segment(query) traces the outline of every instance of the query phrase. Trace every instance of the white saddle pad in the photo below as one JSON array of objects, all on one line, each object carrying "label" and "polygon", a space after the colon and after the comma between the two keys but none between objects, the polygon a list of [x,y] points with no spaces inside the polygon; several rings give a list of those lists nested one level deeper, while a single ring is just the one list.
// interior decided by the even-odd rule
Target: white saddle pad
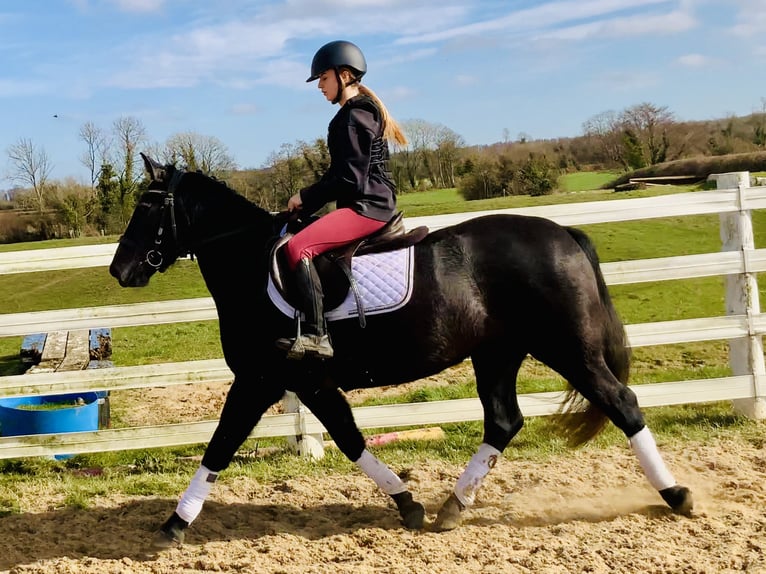
[{"label": "white saddle pad", "polygon": [[[412,295],[414,270],[413,259],[413,246],[395,251],[352,257],[352,274],[356,281],[365,315],[373,315],[394,311],[406,305]],[[350,289],[345,299],[338,307],[325,312],[326,321],[331,321],[345,319],[358,316],[357,304],[353,293]],[[295,317],[296,309],[284,300],[269,275],[267,291],[273,304],[288,317]]]}]

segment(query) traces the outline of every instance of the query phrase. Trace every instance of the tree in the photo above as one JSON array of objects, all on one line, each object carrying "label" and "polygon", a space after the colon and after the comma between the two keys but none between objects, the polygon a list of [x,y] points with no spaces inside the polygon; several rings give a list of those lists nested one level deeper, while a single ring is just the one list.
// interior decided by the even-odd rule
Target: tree
[{"label": "tree", "polygon": [[519,171],[519,178],[525,192],[532,196],[538,196],[551,194],[557,188],[559,175],[555,165],[544,156],[538,155],[530,154],[525,164]]},{"label": "tree", "polygon": [[299,145],[304,161],[316,180],[322,177],[329,168],[331,160],[326,142],[323,138],[317,138],[312,145],[305,142],[300,142]]},{"label": "tree", "polygon": [[640,148],[644,165],[655,165],[666,161],[670,144],[668,136],[668,127],[674,123],[674,115],[664,106],[659,106],[649,103],[642,103],[626,109],[621,115],[621,119],[625,132],[629,131],[636,142],[640,143]]},{"label": "tree", "polygon": [[268,204],[261,206],[268,209],[278,210],[286,205],[288,198],[299,191],[307,181],[306,175],[307,169],[302,154],[300,144],[283,144],[278,152],[272,153],[267,160],[267,167],[272,194],[270,198],[265,198]]},{"label": "tree", "polygon": [[235,169],[236,165],[225,144],[215,137],[202,135],[194,132],[184,132],[172,135],[168,138],[163,155],[167,162],[175,164],[180,163],[188,170],[197,171],[220,178],[225,177],[231,170]]},{"label": "tree", "polygon": [[79,133],[79,137],[86,145],[86,149],[80,157],[81,163],[88,169],[90,176],[91,188],[94,189],[98,180],[101,166],[106,162],[106,155],[108,151],[109,143],[107,135],[101,129],[91,122],[87,122],[81,126]]},{"label": "tree", "polygon": [[642,168],[647,165],[640,138],[638,136],[632,129],[626,129],[623,133],[623,143],[625,162],[627,168],[634,170]]},{"label": "tree", "polygon": [[426,176],[433,184],[437,178],[436,171],[436,162],[433,156],[433,151],[437,147],[438,135],[442,126],[419,119],[412,119],[403,123],[402,128],[406,135],[408,142],[408,149],[411,150],[411,155],[405,155],[409,170],[410,182],[413,188],[418,188],[418,175]]},{"label": "tree", "polygon": [[103,233],[117,233],[123,230],[123,213],[120,201],[120,187],[118,177],[111,164],[105,162],[101,167],[98,180],[96,187],[98,207],[96,221],[99,227]]},{"label": "tree", "polygon": [[761,98],[761,112],[757,114],[756,123],[754,127],[753,142],[758,148],[766,148],[766,98]]},{"label": "tree", "polygon": [[34,195],[38,211],[42,213],[46,206],[46,197],[48,189],[48,180],[53,167],[44,148],[35,146],[31,139],[21,138],[7,149],[7,154],[11,164],[11,171],[9,177],[14,182],[30,188]]},{"label": "tree", "polygon": [[119,183],[119,202],[122,213],[121,218],[123,224],[127,223],[128,218],[132,212],[138,193],[138,182],[143,175],[142,164],[136,161],[136,155],[138,147],[146,142],[146,131],[140,120],[134,117],[127,116],[118,118],[113,124],[114,142],[115,148],[114,152],[115,162],[111,163],[117,174]]},{"label": "tree", "polygon": [[58,223],[64,227],[65,234],[72,238],[81,236],[87,225],[97,203],[92,188],[79,184],[72,180],[68,180],[56,185],[54,196],[51,202],[58,217]]},{"label": "tree", "polygon": [[418,165],[417,154],[408,146],[398,151],[391,157],[391,169],[394,180],[399,191],[406,191],[415,189],[417,185]]},{"label": "tree", "polygon": [[625,150],[623,144],[623,129],[620,117],[616,112],[609,110],[591,117],[583,125],[583,131],[586,137],[595,141],[598,148],[603,155],[603,159],[605,163],[619,166],[624,169],[628,167],[625,158]]},{"label": "tree", "polygon": [[452,130],[444,126],[440,126],[436,134],[436,147],[434,151],[438,170],[438,181],[434,183],[439,187],[455,187],[456,183],[456,165],[460,155],[460,149],[466,145],[463,138]]},{"label": "tree", "polygon": [[477,158],[472,164],[470,172],[463,176],[458,183],[458,191],[464,199],[469,200],[485,199],[498,196],[503,194],[503,189],[497,178],[497,163],[487,158]]}]

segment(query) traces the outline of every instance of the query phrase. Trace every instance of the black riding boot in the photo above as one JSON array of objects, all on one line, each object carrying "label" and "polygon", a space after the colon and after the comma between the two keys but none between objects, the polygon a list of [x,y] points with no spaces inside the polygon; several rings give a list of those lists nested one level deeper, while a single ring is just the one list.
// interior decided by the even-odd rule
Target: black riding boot
[{"label": "black riding boot", "polygon": [[293,359],[300,359],[307,355],[312,355],[321,358],[332,358],[334,353],[328,336],[325,329],[323,310],[323,293],[321,283],[313,263],[310,258],[301,258],[295,272],[296,283],[300,297],[300,306],[304,312],[306,320],[301,326],[299,322],[296,338],[292,339],[277,339],[277,346],[287,350],[287,357]]}]

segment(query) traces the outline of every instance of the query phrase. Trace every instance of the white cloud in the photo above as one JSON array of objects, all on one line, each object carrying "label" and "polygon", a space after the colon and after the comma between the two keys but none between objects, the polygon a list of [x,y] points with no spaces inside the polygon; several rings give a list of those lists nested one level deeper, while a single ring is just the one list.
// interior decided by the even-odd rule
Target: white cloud
[{"label": "white cloud", "polygon": [[[116,66],[120,71],[109,78],[109,85],[127,88],[168,87],[191,87],[203,82],[212,82],[243,88],[257,84],[296,85],[296,78],[306,75],[312,53],[296,52],[295,46],[317,37],[316,48],[334,36],[343,38],[350,30],[355,35],[369,34],[371,44],[359,46],[371,53],[377,35],[384,31],[418,33],[436,26],[450,25],[465,15],[465,8],[449,7],[434,12],[435,0],[411,6],[412,2],[394,1],[402,6],[393,11],[390,1],[376,0],[347,1],[335,0],[288,0],[274,5],[244,4],[240,17],[221,22],[212,7],[206,19],[202,15],[193,27],[161,40],[143,37],[119,48],[120,54],[131,54],[130,66]],[[427,48],[406,53],[391,53],[398,49],[388,44],[383,46],[378,65],[424,58],[433,54],[435,49]],[[343,6],[343,17],[336,17],[331,9]],[[142,1],[150,4],[160,0],[129,0],[139,6]]]},{"label": "white cloud", "polygon": [[342,38],[349,35],[376,34],[420,35],[438,29],[455,26],[462,22],[472,10],[471,2],[467,0],[288,0],[263,9],[260,13],[263,17],[275,21],[295,19],[302,20],[320,20],[323,24],[323,28],[317,32],[326,37],[335,36]]},{"label": "white cloud", "polygon": [[68,0],[71,4],[75,6],[78,10],[83,11],[85,11],[88,7],[88,0]]},{"label": "white cloud", "polygon": [[42,82],[26,80],[0,79],[0,97],[8,97],[32,95],[45,93],[48,89],[48,86]]},{"label": "white cloud", "polygon": [[117,7],[121,10],[127,12],[152,12],[159,11],[163,6],[165,0],[115,0]]},{"label": "white cloud", "polygon": [[427,34],[406,36],[399,39],[397,43],[410,44],[438,42],[466,36],[481,36],[485,34],[500,32],[513,32],[523,36],[535,35],[535,31],[553,30],[557,26],[570,22],[602,17],[617,12],[661,4],[668,4],[669,0],[565,0],[556,2],[547,2],[536,7],[512,12],[502,17],[454,27]]},{"label": "white cloud", "polygon": [[714,63],[715,60],[701,54],[695,53],[691,53],[680,57],[675,61],[679,64],[686,67],[696,68],[700,68],[708,66]]},{"label": "white cloud", "polygon": [[736,16],[737,24],[729,30],[737,36],[745,37],[762,36],[766,27],[766,2],[762,0],[740,0],[735,3],[740,7]]},{"label": "white cloud", "polygon": [[479,79],[475,76],[462,74],[456,76],[456,81],[457,85],[462,86],[472,86],[478,83]]},{"label": "white cloud", "polygon": [[408,87],[402,86],[398,86],[386,89],[383,93],[378,93],[385,102],[391,102],[409,100],[413,98],[417,95],[416,91]]},{"label": "white cloud", "polygon": [[380,62],[386,64],[396,64],[420,60],[431,56],[437,53],[437,48],[424,48],[398,54],[386,59],[385,62]]},{"label": "white cloud", "polygon": [[596,81],[597,85],[599,85],[603,88],[615,92],[632,92],[636,90],[641,90],[659,84],[659,79],[656,75],[649,73],[643,73],[624,71],[617,72],[609,72],[599,75]]},{"label": "white cloud", "polygon": [[698,24],[696,19],[690,14],[680,11],[676,11],[667,14],[637,15],[631,17],[608,19],[592,23],[567,27],[557,30],[542,33],[537,36],[538,39],[574,40],[583,40],[593,38],[618,38],[677,33],[692,29]]},{"label": "white cloud", "polygon": [[241,103],[233,105],[229,108],[229,112],[234,115],[241,116],[248,116],[255,115],[260,112],[259,108],[256,104],[252,103]]}]

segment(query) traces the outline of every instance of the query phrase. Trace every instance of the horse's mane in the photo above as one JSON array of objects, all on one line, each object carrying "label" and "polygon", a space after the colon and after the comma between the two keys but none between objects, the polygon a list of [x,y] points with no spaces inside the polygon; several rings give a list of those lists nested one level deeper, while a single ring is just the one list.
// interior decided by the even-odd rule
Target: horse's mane
[{"label": "horse's mane", "polygon": [[184,188],[188,189],[190,193],[196,193],[202,196],[212,197],[214,204],[226,210],[227,214],[232,217],[253,219],[257,221],[264,220],[272,220],[273,216],[266,210],[234,190],[225,182],[200,172],[185,172],[184,177]]}]

